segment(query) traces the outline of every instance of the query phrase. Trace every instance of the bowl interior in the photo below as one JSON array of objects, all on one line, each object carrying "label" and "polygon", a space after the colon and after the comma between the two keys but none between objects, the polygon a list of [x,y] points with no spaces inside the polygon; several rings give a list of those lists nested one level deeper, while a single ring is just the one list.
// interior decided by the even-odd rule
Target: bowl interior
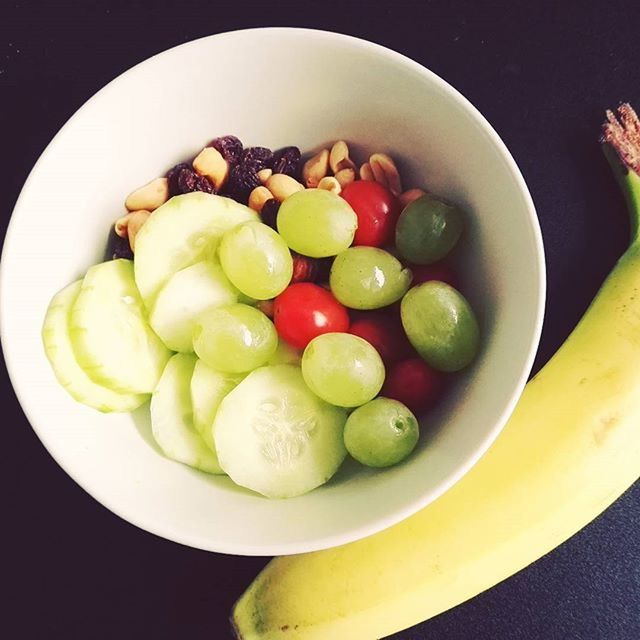
[{"label": "bowl interior", "polygon": [[[292,553],[335,545],[368,535],[401,519],[440,495],[476,461],[500,430],[526,379],[539,338],[544,296],[544,273],[540,235],[530,198],[518,170],[495,133],[471,105],[440,79],[408,59],[372,44],[335,34],[294,29],[260,29],[224,34],[189,43],[148,60],[115,80],[90,100],[57,135],[32,172],[15,209],[3,254],[1,307],[4,349],[11,377],[29,421],[55,459],[90,494],[125,519],[158,535],[200,548],[238,554]],[[328,484],[305,496],[273,502],[238,488],[225,478],[209,476],[162,457],[152,439],[146,406],[132,415],[101,415],[74,402],[56,382],[42,351],[40,327],[50,296],[101,259],[109,224],[122,212],[124,196],[134,188],[164,172],[174,163],[193,156],[210,138],[228,133],[237,134],[245,143],[276,147],[293,144],[308,152],[341,137],[352,143],[353,155],[362,162],[370,151],[389,152],[397,161],[406,188],[422,186],[464,205],[469,214],[467,231],[457,253],[462,269],[465,292],[480,316],[484,349],[473,367],[459,379],[444,405],[424,421],[423,437],[416,453],[398,468],[372,472],[348,462]]]}]

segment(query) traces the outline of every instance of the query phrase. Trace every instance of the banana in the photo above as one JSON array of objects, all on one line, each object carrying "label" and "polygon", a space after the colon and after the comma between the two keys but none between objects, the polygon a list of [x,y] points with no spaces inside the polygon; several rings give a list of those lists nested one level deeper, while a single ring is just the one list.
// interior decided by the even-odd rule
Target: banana
[{"label": "banana", "polygon": [[[247,640],[372,640],[397,632],[447,610],[516,573],[572,536],[620,496],[640,476],[640,240],[637,233],[640,219],[640,178],[632,158],[640,159],[640,126],[628,104],[620,107],[621,125],[609,111],[604,133],[605,146],[630,205],[633,240],[574,331],[546,366],[528,383],[516,409],[498,439],[476,466],[442,497],[412,517],[374,536],[338,548],[272,560],[235,604],[231,618],[238,638]],[[627,164],[622,167],[615,157],[614,147]]]}]

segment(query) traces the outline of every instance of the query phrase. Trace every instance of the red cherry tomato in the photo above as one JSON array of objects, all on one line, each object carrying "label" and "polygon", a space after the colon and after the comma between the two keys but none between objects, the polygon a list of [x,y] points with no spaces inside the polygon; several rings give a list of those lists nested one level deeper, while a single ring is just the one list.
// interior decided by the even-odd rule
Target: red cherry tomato
[{"label": "red cherry tomato", "polygon": [[347,332],[349,328],[349,316],[346,308],[337,301],[331,292],[320,286],[306,281],[289,286],[285,291],[275,298],[274,305],[274,324],[279,335],[291,345],[299,349],[304,349],[311,340],[321,334],[332,332]]},{"label": "red cherry tomato", "polygon": [[376,182],[363,180],[358,180],[345,186],[340,194],[352,207],[358,217],[358,227],[356,231],[353,244],[357,246],[369,246],[380,247],[393,242],[395,229],[400,212],[399,205],[396,198],[387,188]]},{"label": "red cherry tomato", "polygon": [[436,280],[444,282],[459,290],[459,281],[457,275],[451,267],[441,262],[438,262],[430,265],[408,265],[413,274],[413,278],[411,286],[415,286],[431,280]]},{"label": "red cherry tomato", "polygon": [[363,312],[352,322],[349,332],[366,340],[377,350],[384,363],[388,365],[402,359],[415,355],[413,348],[409,342],[402,326],[399,314],[386,309]]},{"label": "red cherry tomato", "polygon": [[423,412],[433,406],[441,395],[444,389],[444,378],[441,373],[433,369],[420,358],[411,358],[397,363],[387,371],[385,382],[380,395],[400,401],[416,414]]}]

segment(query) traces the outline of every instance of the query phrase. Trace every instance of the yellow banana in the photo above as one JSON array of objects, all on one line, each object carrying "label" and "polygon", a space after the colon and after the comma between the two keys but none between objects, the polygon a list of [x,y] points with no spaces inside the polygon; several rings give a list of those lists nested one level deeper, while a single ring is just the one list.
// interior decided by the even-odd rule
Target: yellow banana
[{"label": "yellow banana", "polygon": [[275,559],[262,571],[235,605],[231,619],[239,639],[250,640],[372,640],[391,634],[445,611],[505,579],[553,549],[595,518],[640,476],[640,240],[638,236],[640,182],[629,146],[640,152],[640,138],[633,139],[633,111],[625,104],[620,111],[623,127],[610,112],[604,135],[631,168],[612,162],[629,201],[632,218],[632,243],[596,296],[582,320],[554,357],[528,384],[512,416],[494,445],[468,474],[436,502],[396,526],[368,538],[330,550]]}]

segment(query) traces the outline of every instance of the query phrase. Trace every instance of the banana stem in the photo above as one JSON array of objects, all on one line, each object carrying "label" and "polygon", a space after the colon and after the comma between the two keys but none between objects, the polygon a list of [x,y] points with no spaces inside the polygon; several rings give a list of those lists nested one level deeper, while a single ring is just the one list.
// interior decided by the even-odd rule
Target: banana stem
[{"label": "banana stem", "polygon": [[627,102],[619,106],[615,115],[610,109],[606,113],[607,120],[604,124],[601,139],[604,153],[621,188],[626,201],[630,217],[631,245],[640,244],[640,121],[634,110]]}]

